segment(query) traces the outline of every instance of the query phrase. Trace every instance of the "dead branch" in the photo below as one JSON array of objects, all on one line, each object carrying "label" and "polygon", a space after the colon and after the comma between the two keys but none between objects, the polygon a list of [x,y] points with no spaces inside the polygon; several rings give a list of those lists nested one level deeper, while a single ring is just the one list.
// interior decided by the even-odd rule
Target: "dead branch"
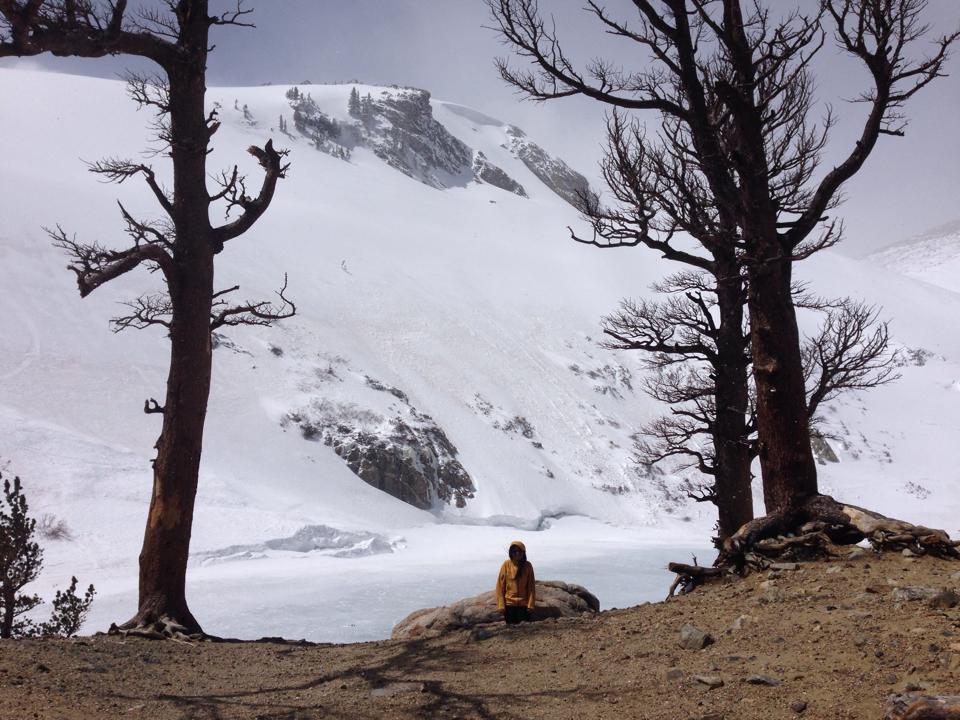
[{"label": "dead branch", "polygon": [[131,301],[121,303],[132,311],[128,314],[117,316],[111,319],[112,328],[115,333],[127,329],[144,329],[154,325],[158,325],[169,329],[173,310],[169,297],[165,292],[158,294],[145,294]]},{"label": "dead branch", "polygon": [[885,385],[898,379],[895,354],[889,351],[889,330],[887,322],[878,321],[878,309],[848,298],[831,303],[819,333],[805,342],[802,348],[803,366],[808,388],[808,410],[810,418],[814,418],[820,406],[844,391],[869,389]]},{"label": "dead branch", "polygon": [[226,225],[213,229],[212,236],[215,252],[221,252],[224,243],[246,232],[260,217],[269,205],[274,193],[277,180],[285,177],[289,164],[282,161],[289,153],[285,150],[275,151],[272,140],[268,140],[264,147],[251,146],[247,151],[256,158],[265,172],[260,190],[256,198],[250,198],[242,181],[234,176],[234,182],[228,182],[223,189],[223,195],[228,201],[228,208],[239,207],[244,211],[236,220]]},{"label": "dead branch", "polygon": [[154,195],[165,211],[169,214],[172,210],[172,204],[169,196],[160,186],[151,167],[147,165],[120,158],[108,158],[92,163],[88,163],[88,169],[93,173],[104,176],[108,182],[114,182],[121,185],[125,180],[136,175],[142,175]]},{"label": "dead branch", "polygon": [[292,317],[296,314],[296,305],[285,296],[288,280],[285,273],[283,287],[276,293],[282,302],[278,305],[274,305],[268,301],[248,302],[234,306],[229,306],[221,297],[240,288],[237,286],[215,293],[212,307],[210,328],[213,331],[223,326],[252,325],[266,326],[272,325],[275,321]]},{"label": "dead branch", "polygon": [[75,273],[79,290],[83,298],[101,285],[134,269],[143,263],[153,264],[165,272],[169,270],[173,259],[157,244],[137,244],[125,250],[110,250],[96,243],[90,244],[81,243],[74,238],[69,238],[61,227],[57,226],[55,230],[46,229],[55,246],[65,250],[72,259],[67,268]]},{"label": "dead branch", "polygon": [[686,594],[693,591],[697,587],[709,580],[721,577],[726,574],[726,570],[716,567],[706,567],[672,562],[668,564],[668,571],[675,573],[676,577],[669,590],[667,598],[673,597],[675,592],[679,587],[679,594]]},{"label": "dead branch", "polygon": [[960,695],[939,695],[935,696],[916,693],[894,694],[888,698],[885,710],[884,720],[960,720]]}]

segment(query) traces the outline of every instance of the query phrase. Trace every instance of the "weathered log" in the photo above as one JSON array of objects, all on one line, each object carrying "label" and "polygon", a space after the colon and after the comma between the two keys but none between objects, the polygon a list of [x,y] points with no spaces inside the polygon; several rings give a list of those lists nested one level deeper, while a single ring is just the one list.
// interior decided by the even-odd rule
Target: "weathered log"
[{"label": "weathered log", "polygon": [[670,562],[668,566],[669,571],[674,572],[677,576],[669,589],[668,598],[673,596],[679,586],[681,595],[692,591],[696,587],[702,584],[708,579],[720,577],[725,573],[725,569],[718,567],[708,567]]},{"label": "weathered log", "polygon": [[960,696],[936,696],[912,694],[904,694],[892,695],[888,700],[884,720],[960,720]]}]

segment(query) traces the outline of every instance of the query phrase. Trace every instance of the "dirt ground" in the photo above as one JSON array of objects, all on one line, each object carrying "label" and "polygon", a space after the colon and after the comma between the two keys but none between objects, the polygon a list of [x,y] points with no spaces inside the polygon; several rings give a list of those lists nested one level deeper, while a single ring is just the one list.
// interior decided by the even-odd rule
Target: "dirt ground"
[{"label": "dirt ground", "polygon": [[[898,588],[960,588],[960,562],[868,554],[863,558],[804,564],[797,570],[768,571],[740,580],[716,584],[668,602],[605,612],[593,618],[544,622],[516,627],[491,626],[432,639],[341,645],[300,646],[277,643],[187,643],[101,636],[68,640],[1,641],[0,651],[0,719],[30,718],[259,719],[264,720],[436,718],[570,719],[629,718],[682,720],[881,719],[887,696],[907,689],[945,695],[960,693],[960,607],[938,607],[926,599],[908,600]],[[710,633],[716,641],[699,650],[682,649],[678,642],[680,628],[688,623]]]}]

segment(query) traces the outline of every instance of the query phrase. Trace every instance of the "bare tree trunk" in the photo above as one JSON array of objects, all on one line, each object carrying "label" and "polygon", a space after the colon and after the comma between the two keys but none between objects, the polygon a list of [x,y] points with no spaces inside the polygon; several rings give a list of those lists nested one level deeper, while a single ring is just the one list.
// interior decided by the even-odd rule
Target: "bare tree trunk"
[{"label": "bare tree trunk", "polygon": [[[124,250],[110,250],[73,240],[60,228],[50,234],[55,244],[68,252],[81,296],[142,265],[162,273],[168,288],[163,298],[140,297],[132,315],[113,319],[117,328],[163,326],[169,330],[171,359],[164,407],[149,399],[143,410],[165,416],[154,462],[153,491],[140,559],[140,590],[137,614],[121,628],[155,637],[202,632],[185,601],[185,580],[206,413],[211,381],[211,332],[222,325],[265,325],[295,315],[296,308],[284,295],[286,280],[278,295],[283,304],[245,301],[235,305],[224,298],[237,287],[214,292],[214,259],[225,243],[248,231],[269,207],[278,180],[286,175],[285,150],[276,150],[271,141],[247,149],[265,172],[257,197],[248,196],[246,180],[236,167],[213,179],[220,191],[210,196],[206,163],[210,139],[220,125],[215,112],[205,113],[205,78],[210,26],[249,26],[242,0],[224,12],[210,16],[208,0],[166,0],[163,11],[137,13],[136,21],[126,21],[127,2],[78,3],[53,0],[32,0],[28,3],[0,3],[0,55],[31,56],[46,52],[64,56],[101,57],[108,54],[127,54],[148,58],[164,69],[160,77],[133,77],[131,93],[140,106],[157,108],[159,140],[165,143],[173,164],[173,197],[158,182],[151,166],[117,157],[95,163],[89,169],[116,183],[140,174],[172,223],[139,222],[121,205],[127,233],[135,242]],[[239,216],[215,228],[209,219],[210,204],[216,201],[226,202],[228,211],[240,209]]]},{"label": "bare tree trunk", "polygon": [[767,513],[798,505],[818,493],[816,466],[811,449],[802,361],[799,350],[799,336],[791,290],[791,260],[781,258],[762,263],[756,262],[750,265],[748,297],[759,444],[759,456],[763,478],[764,499]]},{"label": "bare tree trunk", "polygon": [[747,361],[743,325],[743,290],[737,266],[718,263],[717,278],[717,294],[720,317],[717,339],[717,352],[719,361],[714,369],[716,414],[714,431],[715,473],[714,492],[718,509],[718,534],[721,542],[732,535],[744,524],[753,519],[751,479],[751,457],[747,419],[749,402]]},{"label": "bare tree trunk", "polygon": [[811,448],[801,347],[793,299],[792,277],[793,249],[780,239],[777,228],[778,210],[771,188],[770,162],[766,152],[762,109],[757,106],[758,68],[746,31],[739,0],[723,0],[723,29],[731,60],[731,84],[721,86],[720,91],[730,105],[732,117],[733,162],[741,183],[740,216],[747,252],[748,298],[760,463],[767,512],[795,506],[817,493],[816,468]]},{"label": "bare tree trunk", "polygon": [[140,559],[138,614],[124,628],[171,622],[182,627],[187,634],[201,632],[201,628],[187,607],[185,596],[185,579],[202,447],[203,430],[210,387],[212,359],[209,325],[209,304],[213,275],[212,253],[202,265],[193,259],[189,279],[180,277],[194,287],[170,288],[175,320],[171,327],[171,359],[164,413],[163,429],[157,443],[157,455],[154,465],[153,491]]},{"label": "bare tree trunk", "polygon": [[208,132],[204,108],[205,92],[204,73],[207,39],[206,20],[198,18],[186,27],[196,48],[205,48],[191,55],[191,63],[181,65],[169,73],[169,113],[172,137],[171,152],[174,168],[174,201],[172,211],[176,235],[173,261],[178,266],[168,284],[172,313],[170,327],[171,356],[161,434],[157,441],[152,496],[140,559],[138,613],[120,629],[130,629],[160,624],[165,629],[191,634],[203,632],[185,602],[185,581],[207,406],[211,384],[212,358],[210,323],[214,276],[214,246],[208,213],[210,201],[206,183],[206,163]]}]

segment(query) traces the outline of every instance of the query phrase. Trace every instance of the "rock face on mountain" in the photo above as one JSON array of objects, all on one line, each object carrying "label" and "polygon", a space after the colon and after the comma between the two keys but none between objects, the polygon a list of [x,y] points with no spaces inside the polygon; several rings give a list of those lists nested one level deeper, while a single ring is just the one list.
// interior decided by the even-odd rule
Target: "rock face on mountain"
[{"label": "rock face on mountain", "polygon": [[[461,600],[452,605],[415,611],[395,625],[391,635],[392,639],[409,639],[427,636],[433,636],[453,631],[472,628],[478,625],[501,621],[503,617],[497,608],[493,590]],[[572,617],[599,612],[599,600],[582,586],[556,581],[536,581],[537,607],[530,613],[534,622],[550,618]]]},{"label": "rock face on mountain", "polygon": [[[481,152],[475,152],[433,117],[430,92],[414,88],[386,88],[376,96],[351,93],[348,122],[339,121],[323,112],[308,93],[292,88],[288,94],[296,129],[318,149],[336,157],[349,160],[354,149],[361,147],[369,149],[389,165],[412,178],[436,188],[461,187],[471,182],[486,183],[523,197],[529,197],[525,188],[505,171],[493,163]],[[563,161],[550,155],[515,126],[503,126],[508,140],[504,146],[553,191],[575,207],[580,207],[583,194],[593,194],[585,177],[573,170]]]},{"label": "rock face on mountain", "polygon": [[586,178],[571,168],[561,159],[552,157],[541,147],[529,139],[521,129],[515,126],[507,126],[507,133],[510,138],[510,149],[540,180],[557,194],[577,209],[583,205],[581,197],[593,195]]},{"label": "rock face on mountain", "polygon": [[287,414],[283,423],[296,425],[305,439],[319,441],[331,447],[355,474],[370,485],[419,508],[430,510],[447,503],[463,508],[467,500],[474,497],[475,488],[471,478],[458,459],[457,449],[438,425],[428,416],[414,409],[402,391],[368,379],[368,384],[397,398],[402,404],[402,414],[387,416],[355,406],[319,398],[304,407]]},{"label": "rock face on mountain", "polygon": [[473,153],[469,147],[451,134],[433,117],[429,91],[405,89],[392,93],[383,93],[381,98],[370,100],[369,121],[362,123],[364,144],[388,164],[404,173],[429,185],[440,188],[462,184],[472,177]]},{"label": "rock face on mountain", "polygon": [[344,432],[342,426],[326,434],[324,440],[345,462],[351,470],[367,483],[421,509],[431,509],[439,502],[464,507],[467,499],[473,497],[474,489],[471,479],[457,458],[457,451],[442,430],[432,423],[412,426],[398,419],[391,419],[388,433],[383,436],[355,429]]},{"label": "rock face on mountain", "polygon": [[395,88],[381,91],[378,97],[353,95],[348,108],[351,120],[347,122],[338,121],[320,110],[310,94],[294,88],[288,93],[296,129],[310,140],[317,149],[343,159],[349,159],[357,146],[367,148],[389,165],[412,178],[436,188],[463,186],[472,181],[481,181],[524,196],[523,188],[504,171],[484,158],[476,163],[473,150],[453,135],[433,117],[430,92],[413,88]]},{"label": "rock face on mountain", "polygon": [[484,182],[526,198],[528,196],[524,188],[499,167],[491,163],[486,157],[483,152],[478,151],[473,164],[473,168],[474,176],[480,181]]}]

